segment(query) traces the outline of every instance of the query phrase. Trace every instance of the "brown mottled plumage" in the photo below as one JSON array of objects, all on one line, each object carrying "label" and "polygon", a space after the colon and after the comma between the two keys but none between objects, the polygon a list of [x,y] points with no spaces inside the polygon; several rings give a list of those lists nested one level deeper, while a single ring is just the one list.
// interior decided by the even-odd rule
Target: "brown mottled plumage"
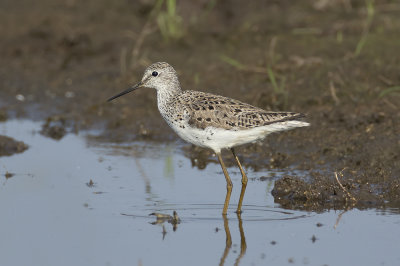
[{"label": "brown mottled plumage", "polygon": [[[268,125],[272,123],[298,119],[304,117],[303,114],[291,112],[275,112],[267,111],[239,101],[229,98],[204,92],[187,90],[179,94],[170,105],[176,106],[173,110],[183,110],[187,111],[189,119],[188,123],[192,126],[203,129],[210,126],[215,128],[243,130],[256,127]],[[175,114],[178,118],[182,116],[181,111],[175,112]]]}]

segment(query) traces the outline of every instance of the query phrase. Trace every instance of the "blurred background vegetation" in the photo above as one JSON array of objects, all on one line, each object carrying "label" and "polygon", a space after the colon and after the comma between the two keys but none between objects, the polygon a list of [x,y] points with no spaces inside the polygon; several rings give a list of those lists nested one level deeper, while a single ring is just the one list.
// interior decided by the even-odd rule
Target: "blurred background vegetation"
[{"label": "blurred background vegetation", "polygon": [[[27,0],[16,1],[6,0],[1,2],[1,30],[0,95],[3,100],[2,106],[16,108],[16,113],[28,116],[40,116],[40,109],[47,114],[67,113],[79,120],[83,118],[85,124],[97,123],[96,119],[106,115],[109,109],[104,109],[103,101],[116,91],[139,79],[145,67],[156,61],[167,61],[177,69],[184,89],[197,89],[233,97],[269,109],[289,109],[310,112],[315,108],[325,109],[372,103],[394,110],[398,110],[400,76],[398,50],[400,43],[400,2],[393,0],[349,0],[279,1],[200,0],[196,1],[161,0],[126,0],[111,1],[44,0],[37,4]],[[138,92],[136,97],[129,98],[136,106],[145,108],[156,101],[151,93]],[[156,114],[154,107],[136,111],[139,116]],[[126,119],[130,110],[125,109],[116,115],[120,119]],[[35,106],[37,112],[26,112],[26,106]],[[129,99],[121,99],[120,104],[124,105]]]}]

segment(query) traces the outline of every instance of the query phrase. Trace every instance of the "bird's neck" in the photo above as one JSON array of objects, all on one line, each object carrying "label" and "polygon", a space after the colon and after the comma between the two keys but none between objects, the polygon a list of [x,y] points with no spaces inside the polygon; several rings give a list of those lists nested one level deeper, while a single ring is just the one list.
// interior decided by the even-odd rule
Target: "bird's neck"
[{"label": "bird's neck", "polygon": [[178,85],[171,88],[171,87],[167,89],[157,90],[157,101],[158,107],[161,113],[170,105],[171,101],[173,101],[176,96],[182,92],[181,87],[180,89],[179,83]]}]

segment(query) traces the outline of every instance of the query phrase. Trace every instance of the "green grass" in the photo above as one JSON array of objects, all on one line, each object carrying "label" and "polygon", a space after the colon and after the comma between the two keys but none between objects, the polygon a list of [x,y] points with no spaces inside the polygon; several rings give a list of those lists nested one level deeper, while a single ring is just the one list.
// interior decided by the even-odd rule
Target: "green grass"
[{"label": "green grass", "polygon": [[230,65],[240,70],[244,69],[245,67],[244,65],[235,59],[232,58],[224,55],[221,55],[220,58],[221,60]]},{"label": "green grass", "polygon": [[389,94],[393,93],[400,92],[400,86],[393,86],[395,87],[391,87],[387,88],[380,92],[379,97],[380,98],[381,98]]},{"label": "green grass", "polygon": [[285,87],[286,83],[286,77],[278,77],[273,70],[271,66],[268,66],[266,69],[264,68],[253,66],[247,66],[235,59],[224,55],[220,55],[220,59],[224,62],[234,67],[239,70],[252,72],[262,74],[264,75],[267,74],[272,86],[274,94],[278,100],[278,104],[280,104],[285,108],[287,107],[288,99],[288,93]]},{"label": "green grass", "polygon": [[288,93],[285,87],[286,78],[285,77],[281,77],[280,84],[278,84],[275,73],[269,65],[267,69],[269,79],[273,87],[273,90],[275,94],[281,96],[283,99],[283,107],[285,108],[287,107],[288,97]]},{"label": "green grass", "polygon": [[364,47],[367,41],[369,33],[369,30],[373,20],[375,13],[375,11],[374,0],[365,0],[366,8],[367,12],[367,16],[364,29],[361,37],[355,48],[354,54],[356,57],[360,55],[362,50]]},{"label": "green grass", "polygon": [[158,0],[154,8],[157,14],[156,17],[157,24],[163,37],[166,41],[175,40],[182,38],[184,34],[183,19],[178,15],[176,7],[176,0],[165,0],[165,8],[167,10],[162,10],[163,4],[164,4],[164,0]]}]

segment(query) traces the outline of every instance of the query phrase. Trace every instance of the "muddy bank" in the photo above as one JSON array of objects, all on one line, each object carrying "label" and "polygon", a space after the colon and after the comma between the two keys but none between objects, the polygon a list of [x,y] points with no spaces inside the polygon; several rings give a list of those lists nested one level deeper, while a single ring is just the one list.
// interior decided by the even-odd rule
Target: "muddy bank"
[{"label": "muddy bank", "polygon": [[[87,1],[83,3],[72,1],[41,1],[39,5],[26,1],[3,1],[0,21],[2,25],[0,45],[0,119],[23,117],[43,121],[43,134],[59,140],[66,134],[88,129],[98,129],[102,132],[97,141],[116,142],[138,140],[169,141],[178,139],[158,114],[154,91],[143,89],[108,104],[105,100],[139,80],[145,67],[155,61],[167,61],[178,70],[183,88],[201,90],[228,96],[270,110],[296,111],[306,113],[311,127],[269,136],[264,142],[237,148],[245,166],[257,169],[302,170],[303,176],[289,177],[276,182],[274,195],[277,201],[289,208],[332,208],[344,208],[348,205],[333,175],[344,169],[341,182],[357,200],[356,207],[389,205],[400,207],[398,182],[400,174],[399,75],[400,62],[394,55],[398,54],[400,22],[400,5],[391,1],[374,1],[371,7],[366,1],[295,1],[252,1],[251,5],[239,1],[208,3],[178,1],[175,17],[168,19],[169,29],[159,22],[164,20],[167,12],[165,5],[157,9],[151,1],[138,1],[134,4],[126,1]],[[202,168],[216,161],[211,152],[186,145],[183,151],[196,167]],[[227,164],[233,165],[233,160],[226,154]]]},{"label": "muddy bank", "polygon": [[0,156],[9,156],[16,153],[20,153],[28,149],[28,144],[27,146],[24,142],[13,140],[15,139],[6,136],[0,135]]},{"label": "muddy bank", "polygon": [[[338,177],[339,181],[332,177],[313,172],[308,177],[286,176],[276,182],[272,193],[276,203],[279,203],[283,208],[313,211],[322,211],[328,209],[346,209],[357,208],[361,209],[370,208],[398,208],[400,199],[399,195],[400,191],[400,183],[397,181],[384,183],[372,184],[360,179],[352,179],[353,175],[346,175],[342,172],[332,174]],[[344,181],[340,181],[345,176]]]}]

